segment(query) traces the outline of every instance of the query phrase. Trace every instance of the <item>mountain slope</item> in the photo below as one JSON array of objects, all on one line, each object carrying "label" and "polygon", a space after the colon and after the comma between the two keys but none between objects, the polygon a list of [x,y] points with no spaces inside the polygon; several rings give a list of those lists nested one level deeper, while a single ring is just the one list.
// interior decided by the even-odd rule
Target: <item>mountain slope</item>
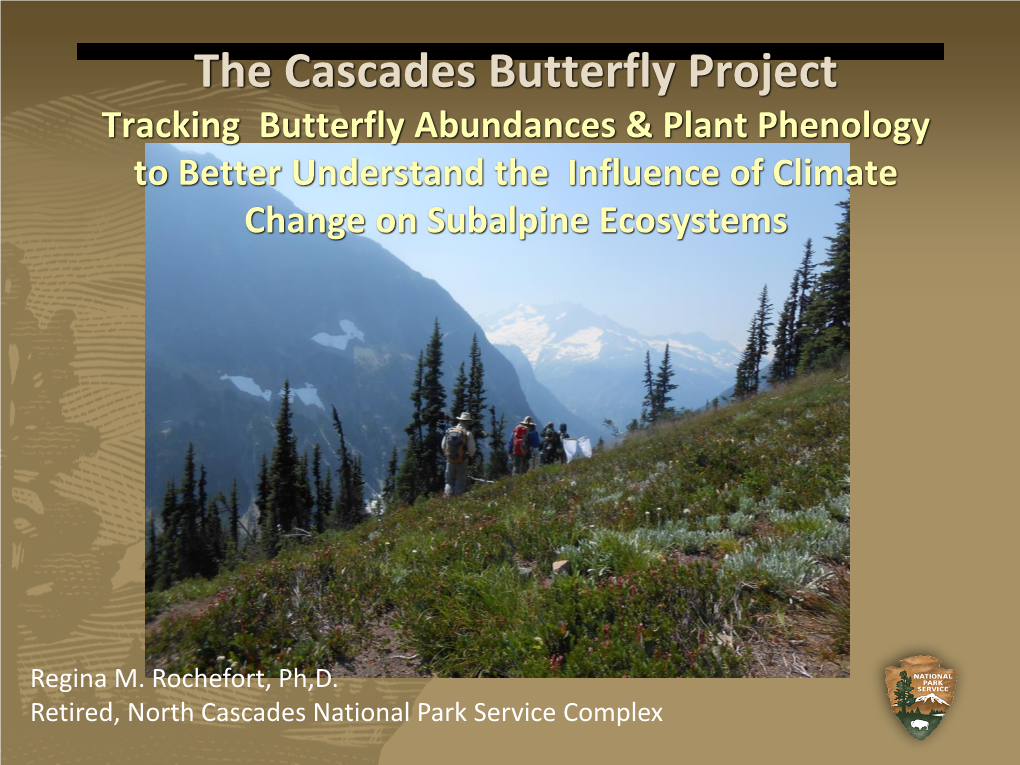
[{"label": "mountain slope", "polygon": [[[397,623],[406,654],[418,656],[424,672],[447,676],[677,677],[745,675],[775,661],[774,674],[788,673],[790,650],[808,673],[846,676],[845,671],[818,655],[791,648],[788,629],[795,622],[803,644],[846,653],[849,645],[849,483],[850,385],[847,371],[802,378],[779,390],[638,435],[587,460],[545,468],[483,486],[452,500],[438,496],[325,538],[269,563],[254,563],[209,585],[207,595],[219,593],[199,617],[185,610],[161,623],[147,643],[147,662],[176,671],[188,668],[209,672],[233,662],[237,672],[286,667],[333,667],[338,674],[371,646],[379,624]],[[817,620],[835,585],[845,586],[846,608],[838,619]],[[570,561],[566,573],[552,576],[553,561]],[[155,593],[146,602],[171,601],[173,594]],[[763,653],[771,641],[783,650]]]},{"label": "mountain slope", "polygon": [[[158,503],[168,479],[178,474],[188,440],[195,443],[198,459],[209,469],[210,493],[228,489],[236,476],[245,502],[251,497],[261,455],[270,448],[281,386],[288,378],[295,391],[295,425],[303,451],[318,440],[329,457],[335,444],[329,417],[330,406],[337,406],[348,440],[361,453],[373,488],[394,445],[403,446],[411,411],[409,396],[418,351],[426,345],[437,316],[444,333],[445,384],[449,393],[458,365],[467,358],[473,334],[478,333],[485,370],[488,402],[513,420],[531,411],[512,365],[486,341],[483,331],[440,285],[416,272],[373,241],[353,235],[334,242],[321,235],[253,235],[244,228],[245,213],[251,206],[272,207],[284,215],[298,211],[285,197],[269,187],[184,187],[171,183],[146,191],[146,504]],[[173,175],[181,158],[196,158],[201,166],[220,163],[213,156],[184,155],[168,145],[149,145],[147,163],[167,166]],[[338,191],[333,209],[343,209],[349,197]]]},{"label": "mountain slope", "polygon": [[561,303],[547,306],[520,305],[513,309],[479,317],[479,321],[493,344],[518,346],[533,366],[537,379],[573,412],[591,422],[601,423],[604,418],[611,418],[620,426],[639,416],[644,393],[642,385],[645,353],[651,352],[653,366],[657,367],[668,342],[675,373],[674,407],[699,408],[732,383],[740,352],[727,342],[716,341],[701,333],[676,333],[666,336],[646,336],[575,304]]}]

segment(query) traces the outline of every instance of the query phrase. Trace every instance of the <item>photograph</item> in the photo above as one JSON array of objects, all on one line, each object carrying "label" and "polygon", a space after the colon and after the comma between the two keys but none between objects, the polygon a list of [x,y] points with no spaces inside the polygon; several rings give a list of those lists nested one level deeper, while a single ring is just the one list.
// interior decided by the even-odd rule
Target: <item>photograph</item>
[{"label": "photograph", "polygon": [[850,152],[846,144],[411,144],[368,143],[146,144],[145,197],[145,672],[326,673],[334,677],[850,677]]}]

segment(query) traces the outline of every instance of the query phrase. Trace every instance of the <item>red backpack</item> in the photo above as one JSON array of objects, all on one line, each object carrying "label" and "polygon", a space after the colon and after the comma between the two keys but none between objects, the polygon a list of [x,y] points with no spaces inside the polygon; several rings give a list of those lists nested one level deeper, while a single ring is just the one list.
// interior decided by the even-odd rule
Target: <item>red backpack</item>
[{"label": "red backpack", "polygon": [[530,451],[527,441],[529,428],[524,425],[519,425],[514,428],[512,441],[513,449],[513,453],[518,456],[526,456]]}]

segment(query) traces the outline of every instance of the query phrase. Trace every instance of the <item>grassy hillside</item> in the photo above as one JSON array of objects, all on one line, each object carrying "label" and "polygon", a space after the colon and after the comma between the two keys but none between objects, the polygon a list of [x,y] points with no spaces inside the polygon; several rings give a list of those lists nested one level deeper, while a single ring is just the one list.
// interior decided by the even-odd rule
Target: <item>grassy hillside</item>
[{"label": "grassy hillside", "polygon": [[[149,664],[179,670],[187,668],[273,671],[281,667],[336,667],[369,646],[383,620],[395,626],[407,652],[417,654],[422,672],[458,676],[726,676],[750,674],[765,666],[756,646],[790,641],[791,629],[810,632],[805,641],[839,664],[849,660],[849,532],[850,393],[848,368],[813,376],[747,401],[640,435],[588,461],[540,470],[480,487],[460,499],[435,498],[289,552],[268,563],[253,564],[208,583],[194,582],[149,597],[147,611],[169,610],[146,640]],[[552,563],[568,559],[572,573],[552,577]]]}]

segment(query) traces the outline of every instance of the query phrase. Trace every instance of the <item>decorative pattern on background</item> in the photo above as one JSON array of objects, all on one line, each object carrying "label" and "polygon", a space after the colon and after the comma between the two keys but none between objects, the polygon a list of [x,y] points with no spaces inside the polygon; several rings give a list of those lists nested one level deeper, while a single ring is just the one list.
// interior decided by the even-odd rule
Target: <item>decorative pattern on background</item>
[{"label": "decorative pattern on background", "polygon": [[[27,725],[4,725],[4,755],[15,761],[138,762],[140,758],[178,761],[212,758],[219,762],[294,762],[298,742],[302,762],[378,761],[380,750],[401,723],[191,724],[186,735],[160,724],[126,722],[127,703],[163,706],[212,702],[234,706],[275,704],[311,707],[312,702],[392,707],[414,702],[427,680],[337,680],[338,689],[308,692],[204,691],[184,692],[113,688],[114,672],[144,667],[144,448],[145,354],[144,192],[132,181],[132,166],[145,155],[142,141],[102,138],[103,111],[119,111],[129,118],[136,106],[149,115],[200,106],[204,117],[254,116],[264,109],[312,111],[311,107],[286,98],[264,94],[216,92],[156,82],[118,91],[71,96],[6,116],[2,122],[5,181],[2,211],[3,483],[2,507],[7,566],[2,585],[5,612],[3,694],[8,703],[17,693],[26,720],[33,702],[95,706],[113,701],[122,721],[101,751],[70,745],[71,736],[42,736]],[[67,692],[31,687],[32,671],[105,673],[108,687]]]}]

